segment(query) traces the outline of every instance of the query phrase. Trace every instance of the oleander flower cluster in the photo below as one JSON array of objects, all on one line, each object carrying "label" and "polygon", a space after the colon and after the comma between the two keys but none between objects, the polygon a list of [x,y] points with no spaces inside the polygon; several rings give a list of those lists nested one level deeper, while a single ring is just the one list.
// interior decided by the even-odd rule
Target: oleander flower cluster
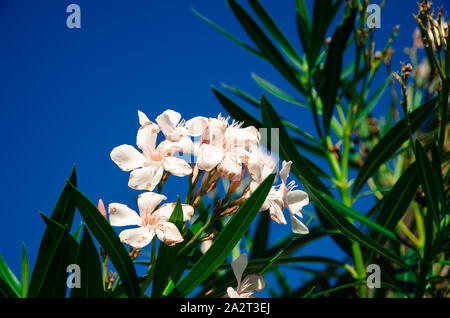
[{"label": "oleander flower cluster", "polygon": [[[151,121],[144,112],[138,111],[139,125],[136,140],[136,147],[126,144],[114,148],[111,153],[111,158],[122,171],[129,172],[129,187],[136,190],[144,190],[137,198],[138,213],[122,203],[111,203],[108,208],[110,224],[114,226],[136,226],[119,233],[121,241],[139,250],[150,243],[155,236],[165,244],[171,246],[183,241],[183,236],[175,225],[169,221],[176,204],[162,202],[168,199],[162,192],[163,186],[170,175],[177,177],[186,177],[188,192],[185,204],[181,205],[183,210],[184,222],[188,222],[199,208],[202,198],[216,188],[221,177],[229,180],[229,186],[224,199],[219,201],[221,206],[216,206],[212,217],[221,217],[233,214],[239,207],[256,189],[263,180],[277,168],[277,159],[271,154],[267,153],[260,143],[260,132],[253,126],[243,127],[243,123],[233,121],[219,114],[215,119],[199,116],[185,121],[178,112],[168,109],[155,118],[155,122]],[[283,161],[280,173],[281,184],[272,187],[260,211],[269,210],[271,218],[279,224],[288,224],[283,212],[287,207],[293,233],[308,234],[308,228],[300,221],[302,208],[308,204],[308,195],[303,191],[296,189],[295,181],[287,182],[292,162]],[[231,200],[233,194],[238,188],[246,174],[250,176],[251,180],[239,199]]]}]

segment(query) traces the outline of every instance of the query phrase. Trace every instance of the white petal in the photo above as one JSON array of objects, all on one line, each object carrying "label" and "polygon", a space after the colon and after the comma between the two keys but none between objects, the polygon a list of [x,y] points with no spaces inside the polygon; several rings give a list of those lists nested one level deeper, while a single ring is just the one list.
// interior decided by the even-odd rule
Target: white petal
[{"label": "white petal", "polygon": [[233,181],[237,180],[241,180],[240,179],[242,172],[242,161],[236,156],[228,154],[226,154],[223,159],[219,164],[217,168],[218,168],[218,171],[221,176]]},{"label": "white petal", "polygon": [[291,222],[292,232],[298,234],[308,234],[309,232],[308,228],[299,220],[292,214],[290,214],[291,218]]},{"label": "white petal", "polygon": [[238,289],[241,284],[242,276],[244,271],[247,266],[248,262],[248,259],[247,254],[241,254],[238,258],[234,260],[231,264],[232,269],[238,283]]},{"label": "white petal", "polygon": [[212,246],[213,242],[210,238],[209,240],[203,241],[200,245],[200,249],[202,254],[205,254],[210,247]]},{"label": "white petal", "polygon": [[[167,220],[169,220],[175,208],[176,204],[177,203],[168,203],[164,204],[153,213],[157,213],[160,217],[164,217]],[[192,206],[185,204],[181,204],[183,213],[184,221],[185,222],[186,222],[191,219],[194,213],[194,209]]]},{"label": "white petal", "polygon": [[154,232],[150,232],[147,228],[141,227],[138,228],[123,230],[119,235],[120,240],[125,243],[135,248],[142,248],[149,244],[152,240],[154,236]]},{"label": "white petal", "polygon": [[239,294],[231,287],[228,287],[227,290],[227,294],[229,298],[240,298]]},{"label": "white petal", "polygon": [[255,291],[261,291],[265,288],[266,284],[266,283],[263,276],[258,274],[249,274],[244,278],[238,291],[239,294],[253,293]]},{"label": "white petal", "polygon": [[278,194],[271,195],[269,192],[269,197],[265,200],[269,201],[270,208],[269,209],[270,215],[273,220],[279,224],[287,224],[287,223],[284,216],[283,209],[284,211],[284,206],[282,198]]},{"label": "white petal", "polygon": [[283,161],[282,165],[282,169],[280,171],[280,177],[282,181],[283,184],[286,184],[288,179],[290,170],[292,163],[292,161],[286,162],[287,161]]},{"label": "white petal", "polygon": [[157,193],[151,192],[146,192],[139,195],[137,201],[139,209],[141,216],[148,213],[152,213],[155,209],[161,202],[162,201],[167,199],[167,197],[163,195]]},{"label": "white petal", "polygon": [[146,190],[151,191],[158,185],[161,180],[163,172],[163,167],[148,166],[150,167],[146,167],[134,170],[130,175],[128,186],[132,188],[138,190]]},{"label": "white petal", "polygon": [[147,122],[149,123],[145,124],[139,128],[136,141],[138,147],[148,156],[153,152],[155,151],[157,136],[159,129],[158,125],[155,124],[151,122]]},{"label": "white petal", "polygon": [[156,121],[161,129],[165,136],[169,136],[172,134],[175,129],[181,118],[181,114],[170,109],[165,111],[156,118]]},{"label": "white petal", "polygon": [[139,122],[141,126],[151,122],[146,115],[146,114],[139,110],[138,111]]},{"label": "white petal", "polygon": [[159,227],[156,229],[156,233],[159,239],[165,244],[169,246],[172,246],[184,240],[181,234],[178,229],[173,223],[169,222],[161,222]]},{"label": "white petal", "polygon": [[141,219],[135,211],[131,209],[127,206],[123,204],[117,203],[111,203],[108,207],[110,222],[111,226],[119,226],[140,225],[141,223]]},{"label": "white petal", "polygon": [[199,149],[197,155],[197,164],[200,170],[210,171],[216,167],[222,160],[224,155],[221,149],[212,145],[206,144],[202,144]]},{"label": "white petal", "polygon": [[117,147],[112,150],[110,156],[114,163],[116,163],[119,168],[125,171],[130,171],[143,166],[146,160],[144,156],[136,149],[130,145],[122,145]]},{"label": "white petal", "polygon": [[303,191],[299,190],[294,190],[288,192],[285,199],[286,202],[289,210],[292,214],[298,214],[304,206],[308,205],[309,203],[309,198],[307,193]]},{"label": "white petal", "polygon": [[197,116],[187,121],[185,125],[187,127],[188,131],[191,136],[201,136],[203,132],[207,126],[208,122],[208,118],[201,116]]},{"label": "white petal", "polygon": [[192,173],[192,169],[187,163],[187,162],[180,158],[174,157],[165,157],[163,162],[165,170],[176,176],[181,177],[188,175]]}]

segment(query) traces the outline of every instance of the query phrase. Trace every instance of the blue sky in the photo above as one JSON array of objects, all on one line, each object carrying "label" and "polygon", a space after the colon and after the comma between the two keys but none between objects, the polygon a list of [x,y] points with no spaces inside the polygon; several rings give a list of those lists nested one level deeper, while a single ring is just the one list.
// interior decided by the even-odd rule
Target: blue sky
[{"label": "blue sky", "polygon": [[[258,59],[231,42],[194,15],[190,9],[190,5],[238,37],[250,43],[245,33],[223,0],[122,1],[86,0],[49,0],[43,1],[3,0],[0,4],[0,101],[2,112],[0,119],[0,143],[2,147],[0,162],[0,188],[2,227],[0,234],[0,252],[15,273],[19,274],[22,241],[26,246],[30,262],[34,263],[44,226],[38,211],[49,215],[68,176],[74,163],[77,167],[80,190],[95,202],[101,197],[106,203],[115,202],[129,203],[135,192],[127,187],[128,174],[118,169],[110,159],[109,153],[115,146],[126,143],[134,145],[138,126],[137,109],[143,110],[152,119],[168,108],[178,110],[186,119],[197,115],[214,116],[224,111],[211,92],[210,85],[220,86],[221,82],[240,87],[259,97],[262,92],[250,77],[251,71],[268,79],[291,92],[295,92],[268,63]],[[417,6],[415,1],[389,1],[381,17],[381,29],[377,32],[378,48],[382,49],[394,25],[400,24],[393,69],[400,69],[399,60],[408,61],[402,49],[410,45],[415,24],[412,15]],[[300,48],[295,26],[294,1],[264,0],[262,2],[297,48]],[[282,113],[287,114],[306,131],[313,132],[309,112],[270,98]],[[66,6],[75,2],[81,6],[81,29],[67,29],[66,24]],[[342,255],[333,245],[326,241],[309,246],[303,253],[312,255],[333,256]],[[289,227],[276,226],[271,239],[288,234]],[[177,188],[168,186],[166,194],[170,200],[176,200]],[[298,280],[298,273],[291,273],[290,279]]]}]

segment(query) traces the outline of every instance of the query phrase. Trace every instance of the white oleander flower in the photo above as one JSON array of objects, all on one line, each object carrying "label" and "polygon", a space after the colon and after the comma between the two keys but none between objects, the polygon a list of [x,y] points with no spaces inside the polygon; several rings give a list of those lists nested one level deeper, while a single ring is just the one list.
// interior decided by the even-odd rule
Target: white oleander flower
[{"label": "white oleander flower", "polygon": [[185,121],[181,119],[181,114],[170,109],[165,111],[156,118],[156,121],[164,135],[169,145],[174,149],[181,152],[186,153],[192,153],[193,149],[193,143],[188,133],[188,129],[186,128]]},{"label": "white oleander flower", "polygon": [[[287,180],[292,162],[283,161],[282,168],[280,172],[281,184],[277,186],[273,186],[270,190],[265,201],[261,207],[260,211],[268,210],[272,219],[279,224],[287,224],[283,211],[286,206],[290,213],[291,226],[293,233],[300,234],[305,234],[309,233],[308,228],[296,217],[302,217],[301,209],[309,203],[309,198],[306,192],[299,190],[294,190],[296,186],[294,180],[287,184]],[[261,149],[252,153],[246,160],[246,167],[253,180],[249,183],[249,190],[246,196],[248,196],[256,190],[256,189],[273,170],[275,166],[275,159],[269,155],[265,154]]]},{"label": "white oleander flower", "polygon": [[[163,195],[151,192],[140,194],[137,201],[139,210],[139,215],[133,210],[124,204],[116,203],[111,203],[108,208],[110,224],[113,226],[126,226],[137,225],[138,227],[122,231],[119,236],[121,241],[135,248],[142,248],[149,244],[155,235],[165,244],[171,246],[184,240],[178,229],[173,223],[169,222],[170,217],[175,207],[176,203],[168,203],[156,208],[162,201],[168,199]],[[189,220],[195,212],[191,205],[182,204],[183,215],[185,222]]]},{"label": "white oleander flower", "polygon": [[301,213],[302,208],[309,203],[309,198],[306,192],[299,190],[294,190],[296,186],[295,181],[291,181],[288,185],[287,183],[287,179],[289,176],[290,168],[292,164],[292,161],[287,162],[283,161],[282,165],[282,169],[280,171],[280,177],[282,182],[280,186],[279,190],[282,196],[284,204],[288,209],[290,213],[292,232],[299,234],[305,234],[310,233],[308,229],[301,221],[297,219],[297,216],[301,218],[303,217]]},{"label": "white oleander flower", "polygon": [[254,294],[255,290],[257,292],[261,291],[265,288],[266,284],[264,279],[262,275],[256,274],[248,274],[243,280],[242,277],[245,269],[248,263],[248,259],[246,254],[241,254],[237,259],[232,262],[231,266],[234,274],[238,283],[236,290],[231,287],[227,287],[227,296],[230,298],[260,298]]},{"label": "white oleander flower", "polygon": [[111,153],[111,159],[124,171],[131,171],[129,182],[130,187],[137,190],[145,190],[152,191],[159,183],[165,170],[176,176],[182,177],[192,173],[192,168],[183,159],[173,156],[176,151],[170,141],[163,141],[156,147],[157,136],[160,129],[158,125],[150,121],[144,113],[138,111],[140,126],[137,135],[137,145],[142,151],[142,153],[130,145],[122,145],[113,149]]},{"label": "white oleander flower", "polygon": [[253,127],[241,128],[241,123],[234,122],[230,125],[228,122],[230,118],[225,118],[220,115],[216,118],[196,117],[186,122],[189,132],[193,136],[201,136],[201,141],[194,146],[194,152],[197,157],[196,164],[200,170],[209,171],[217,167],[217,171],[221,176],[234,181],[240,179],[242,171],[242,165],[244,158],[248,153],[250,149],[258,145],[260,137],[259,132]]}]

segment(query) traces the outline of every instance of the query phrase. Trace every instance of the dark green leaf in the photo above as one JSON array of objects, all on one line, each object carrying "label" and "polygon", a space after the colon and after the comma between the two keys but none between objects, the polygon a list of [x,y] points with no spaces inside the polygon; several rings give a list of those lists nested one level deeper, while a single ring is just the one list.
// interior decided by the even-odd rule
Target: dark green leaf
[{"label": "dark green leaf", "polygon": [[43,298],[65,298],[67,290],[67,269],[70,264],[74,264],[76,259],[76,253],[78,246],[78,242],[75,241],[66,228],[56,222],[52,219],[45,216],[42,213],[41,215],[45,222],[50,233],[55,237],[61,237],[57,244],[53,255],[49,260],[47,270],[43,276],[39,288],[35,294],[34,292],[32,297]]},{"label": "dark green leaf", "polygon": [[297,29],[302,46],[305,53],[307,56],[309,53],[311,38],[311,27],[309,18],[309,14],[306,5],[305,0],[296,0],[296,19]]},{"label": "dark green leaf", "polygon": [[266,211],[261,213],[260,214],[258,224],[256,228],[256,232],[254,236],[253,241],[251,253],[251,259],[261,257],[264,253],[267,247],[268,238],[270,229],[270,214]]},{"label": "dark green leaf", "polygon": [[[161,243],[160,245],[156,262],[155,267],[155,271],[152,288],[152,298],[158,298],[162,296],[162,293],[168,283],[170,275],[176,264],[176,260],[177,254],[180,249],[180,243],[173,246],[167,246]],[[176,225],[181,233],[184,222],[184,219],[182,207],[178,197],[177,203],[168,221]]]},{"label": "dark green leaf", "polygon": [[80,288],[75,288],[71,289],[70,298],[104,298],[102,267],[97,249],[87,228],[84,226],[83,234],[77,253],[76,263],[80,268]]},{"label": "dark green leaf", "polygon": [[244,127],[250,126],[254,126],[256,128],[262,128],[262,124],[256,119],[241,107],[226,96],[216,89],[217,88],[211,87],[216,97],[229,114],[234,118],[244,122]]},{"label": "dark green leaf", "polygon": [[[354,182],[352,193],[353,196],[357,195],[367,180],[381,165],[391,158],[391,157],[397,150],[408,138],[408,131],[405,119],[401,119],[395,126],[391,128],[375,146],[367,157]],[[433,98],[412,112],[409,117],[412,131],[417,130],[420,126],[428,117],[436,106],[437,99]]]},{"label": "dark green leaf", "polygon": [[140,297],[141,295],[140,289],[138,283],[135,269],[128,253],[115,231],[94,204],[80,192],[77,188],[70,184],[76,205],[84,221],[89,229],[108,255],[119,275],[121,280],[125,286],[127,293],[130,298]]},{"label": "dark green leaf", "polygon": [[416,139],[416,156],[418,172],[419,179],[427,201],[427,217],[432,217],[435,224],[439,227],[440,225],[439,201],[438,194],[436,187],[438,185],[438,181],[431,164],[423,147],[420,142]]},{"label": "dark green leaf", "polygon": [[[63,189],[53,210],[50,218],[63,226],[66,226],[69,231],[71,229],[76,208],[74,203],[72,199],[71,200],[70,190],[67,183]],[[69,182],[76,186],[77,182],[76,170],[74,166],[71,174],[69,178]]]},{"label": "dark green leaf", "polygon": [[331,119],[333,115],[335,107],[337,93],[340,86],[340,79],[342,71],[343,57],[347,41],[354,24],[356,16],[356,10],[353,10],[350,16],[346,18],[343,24],[337,28],[331,40],[323,73],[321,75],[321,81],[319,87],[319,95],[321,98],[323,106],[323,121],[325,131],[328,135],[330,126]]},{"label": "dark green leaf", "polygon": [[331,197],[313,188],[310,188],[309,194],[316,206],[319,206],[324,216],[337,228],[350,239],[362,244],[370,250],[394,262],[408,270],[412,271],[411,269],[404,261],[391,251],[386,249],[374,240],[363,233],[347,220],[343,211],[343,205],[335,200],[331,200]]},{"label": "dark green leaf", "polygon": [[263,59],[265,59],[265,58],[261,53],[244,43],[240,41],[236,38],[220,27],[212,21],[198,12],[195,8],[191,7],[192,12],[195,14],[200,18],[206,22],[211,26],[231,40],[237,44],[250,52]]},{"label": "dark green leaf", "polygon": [[21,275],[22,297],[26,299],[28,291],[29,275],[29,265],[28,258],[26,252],[25,246],[23,243],[22,250],[22,256]]},{"label": "dark green leaf", "polygon": [[10,286],[8,283],[7,284],[1,275],[0,277],[0,298],[18,298],[18,296]]},{"label": "dark green leaf", "polygon": [[16,297],[20,297],[22,294],[21,286],[19,281],[12,271],[8,266],[0,254],[0,278],[13,290],[16,295]]},{"label": "dark green leaf", "polygon": [[[381,225],[390,230],[394,230],[397,224],[403,217],[411,201],[415,196],[419,183],[416,171],[416,165],[412,164],[403,174],[395,184],[391,191],[385,197],[381,210],[376,219],[376,222]],[[373,233],[372,237],[382,244],[384,241],[380,235]]]},{"label": "dark green leaf", "polygon": [[192,269],[174,289],[169,296],[174,297],[184,297],[188,295],[199,285],[213,273],[226,259],[231,251],[246,232],[253,221],[266,198],[274,182],[275,174],[270,174],[255,191],[243,204],[228,222],[224,228],[215,239],[211,246],[196,263]]},{"label": "dark green leaf", "polygon": [[303,93],[307,92],[296,76],[296,72],[290,64],[288,64],[281,54],[258,25],[244,9],[238,4],[236,0],[227,0],[228,3],[233,12],[241,24],[263,54],[285,78],[296,88]]},{"label": "dark green leaf", "polygon": [[296,51],[268,13],[261,4],[258,0],[249,0],[250,5],[258,17],[270,33],[278,42],[285,53],[294,61],[300,64],[300,58]]}]

